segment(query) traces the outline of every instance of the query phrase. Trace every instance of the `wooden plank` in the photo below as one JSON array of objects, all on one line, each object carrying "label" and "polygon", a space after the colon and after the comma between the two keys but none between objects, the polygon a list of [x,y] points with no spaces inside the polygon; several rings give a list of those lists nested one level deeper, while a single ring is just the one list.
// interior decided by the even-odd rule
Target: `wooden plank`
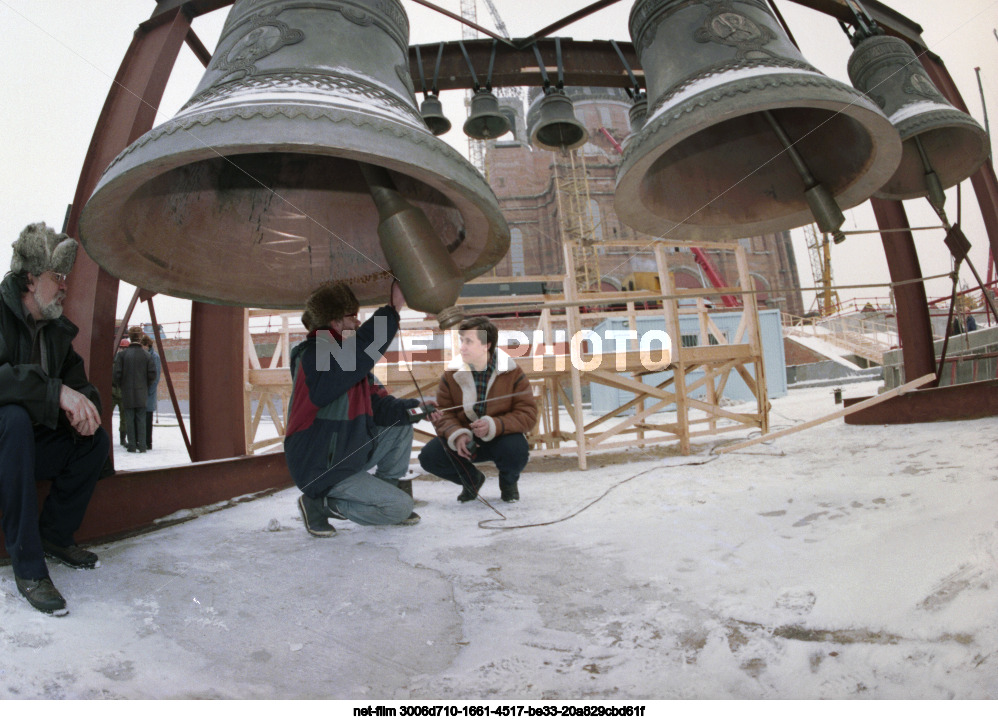
[{"label": "wooden plank", "polygon": [[750,344],[730,344],[732,345],[700,346],[684,347],[682,351],[684,362],[688,364],[717,363],[723,363],[729,361],[753,361],[752,349]]},{"label": "wooden plank", "polygon": [[874,398],[869,399],[827,415],[799,425],[728,446],[717,450],[716,453],[726,453],[804,430],[876,405],[926,384],[937,377],[933,372],[910,382],[886,392]]},{"label": "wooden plank", "polygon": [[738,414],[724,409],[718,406],[712,406],[704,402],[694,399],[688,399],[687,402],[691,407],[701,410],[715,416],[717,416],[758,427],[759,423],[759,418],[754,415]]},{"label": "wooden plank", "polygon": [[627,428],[631,427],[673,402],[671,399],[664,399],[647,408],[642,410],[631,417],[625,419],[606,431],[596,436],[592,442],[592,446],[597,446],[605,441],[609,438],[622,432]]},{"label": "wooden plank", "polygon": [[603,384],[608,386],[674,402],[676,397],[676,393],[671,393],[654,386],[634,380],[625,376],[599,371],[591,371],[584,374],[588,377],[597,379]]}]

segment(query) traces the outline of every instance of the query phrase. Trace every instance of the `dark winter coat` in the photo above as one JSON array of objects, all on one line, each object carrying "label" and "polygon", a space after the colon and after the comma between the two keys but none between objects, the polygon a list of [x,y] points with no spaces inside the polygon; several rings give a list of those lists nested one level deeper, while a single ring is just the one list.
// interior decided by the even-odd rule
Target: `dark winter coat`
[{"label": "dark winter coat", "polygon": [[8,275],[0,284],[0,398],[0,405],[15,404],[25,408],[33,422],[55,429],[58,425],[70,425],[60,406],[61,387],[65,385],[83,394],[101,411],[99,391],[87,380],[83,359],[72,349],[72,341],[78,331],[77,327],[64,317],[48,322],[40,331],[45,350],[46,367],[32,363],[31,332],[27,324],[22,300],[14,276]]},{"label": "dark winter coat", "polygon": [[377,360],[383,356],[399,328],[399,315],[392,306],[383,306],[351,336],[344,341],[338,334],[321,331],[322,337],[313,332],[291,352],[291,367],[293,386],[284,446],[286,459],[292,477],[305,494],[312,497],[322,497],[340,481],[365,468],[375,446],[372,442],[378,432],[378,427],[410,422],[408,409],[418,406],[419,400],[393,398],[371,372]]},{"label": "dark winter coat", "polygon": [[125,409],[140,408],[144,410],[147,402],[149,384],[155,380],[156,376],[155,365],[151,357],[145,350],[140,343],[132,342],[129,347],[120,352],[115,356],[113,366],[113,382],[121,387],[121,407]]},{"label": "dark winter coat", "polygon": [[158,386],[161,375],[161,361],[158,353],[154,350],[147,351],[153,361],[155,372],[155,377],[150,383],[148,389],[146,408],[147,413],[156,411],[158,403]]}]

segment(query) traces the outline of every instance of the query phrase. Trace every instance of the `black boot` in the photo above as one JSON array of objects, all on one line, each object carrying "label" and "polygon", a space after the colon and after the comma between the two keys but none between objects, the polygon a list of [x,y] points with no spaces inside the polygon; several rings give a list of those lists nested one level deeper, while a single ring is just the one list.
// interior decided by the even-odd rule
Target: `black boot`
[{"label": "black boot", "polygon": [[298,505],[307,531],[312,535],[320,537],[330,537],[336,534],[335,528],[327,521],[327,510],[323,499],[314,499],[302,494],[298,501]]},{"label": "black boot", "polygon": [[474,472],[476,475],[473,479],[469,480],[462,478],[462,484],[464,487],[461,493],[457,498],[458,501],[463,503],[477,499],[478,493],[485,481],[485,474],[476,468]]},{"label": "black boot", "polygon": [[54,586],[50,578],[45,578],[34,580],[20,578],[15,575],[16,585],[19,591],[33,607],[42,612],[58,616],[67,615],[66,601]]},{"label": "black boot", "polygon": [[501,497],[504,502],[511,503],[519,502],[519,496],[517,484],[518,483],[514,482],[500,487]]}]

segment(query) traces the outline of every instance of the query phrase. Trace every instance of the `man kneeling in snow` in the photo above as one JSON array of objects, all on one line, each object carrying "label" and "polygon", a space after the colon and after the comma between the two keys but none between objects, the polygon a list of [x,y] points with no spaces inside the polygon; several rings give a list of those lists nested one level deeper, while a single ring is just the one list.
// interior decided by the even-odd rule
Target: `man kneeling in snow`
[{"label": "man kneeling in snow", "polygon": [[380,308],[363,325],[358,321],[359,302],[350,288],[344,283],[325,283],[310,294],[302,321],[308,331],[307,339],[292,350],[291,362],[293,385],[285,442],[286,459],[293,479],[303,493],[298,503],[308,533],[328,537],[336,533],[328,518],[348,519],[362,525],[413,525],[421,519],[413,510],[413,498],[398,486],[408,469],[413,437],[412,424],[423,416],[409,413],[420,401],[392,397],[370,372],[398,332],[404,298],[397,283],[392,284],[391,303]]},{"label": "man kneeling in snow", "polygon": [[511,504],[519,500],[518,479],[528,460],[529,450],[525,434],[533,429],[537,416],[537,408],[526,376],[509,355],[497,348],[498,334],[496,326],[483,316],[464,320],[459,327],[460,357],[455,357],[441,379],[435,400],[443,417],[433,422],[438,436],[424,446],[418,459],[425,471],[463,486],[458,502],[474,501],[486,477],[473,463],[494,461],[499,471],[499,483],[502,500]]}]

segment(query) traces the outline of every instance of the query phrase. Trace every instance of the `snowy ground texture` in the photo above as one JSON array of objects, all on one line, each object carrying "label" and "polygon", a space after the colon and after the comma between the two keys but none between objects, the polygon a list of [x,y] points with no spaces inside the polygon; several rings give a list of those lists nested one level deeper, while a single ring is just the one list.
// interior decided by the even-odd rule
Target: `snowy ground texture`
[{"label": "snowy ground texture", "polygon": [[[413,483],[423,522],[415,527],[366,528],[339,521],[334,539],[313,538],[301,526],[293,488],[131,539],[96,546],[103,566],[90,572],[52,565],[53,579],[70,603],[70,615],[55,619],[32,610],[17,592],[9,566],[0,571],[0,698],[652,699],[984,699],[998,697],[998,417],[981,421],[890,427],[853,427],[838,420],[762,445],[716,457],[709,451],[730,436],[698,443],[691,458],[662,447],[593,458],[583,473],[563,459],[537,459],[521,480],[521,504],[500,502],[493,467],[483,496],[507,517],[504,521],[482,503],[458,504],[456,486],[423,478]],[[796,390],[774,402],[773,429],[836,411],[829,389]],[[139,458],[146,463],[169,454],[168,432],[157,429],[158,450]],[[871,394],[876,382],[849,387],[849,395]]]}]

